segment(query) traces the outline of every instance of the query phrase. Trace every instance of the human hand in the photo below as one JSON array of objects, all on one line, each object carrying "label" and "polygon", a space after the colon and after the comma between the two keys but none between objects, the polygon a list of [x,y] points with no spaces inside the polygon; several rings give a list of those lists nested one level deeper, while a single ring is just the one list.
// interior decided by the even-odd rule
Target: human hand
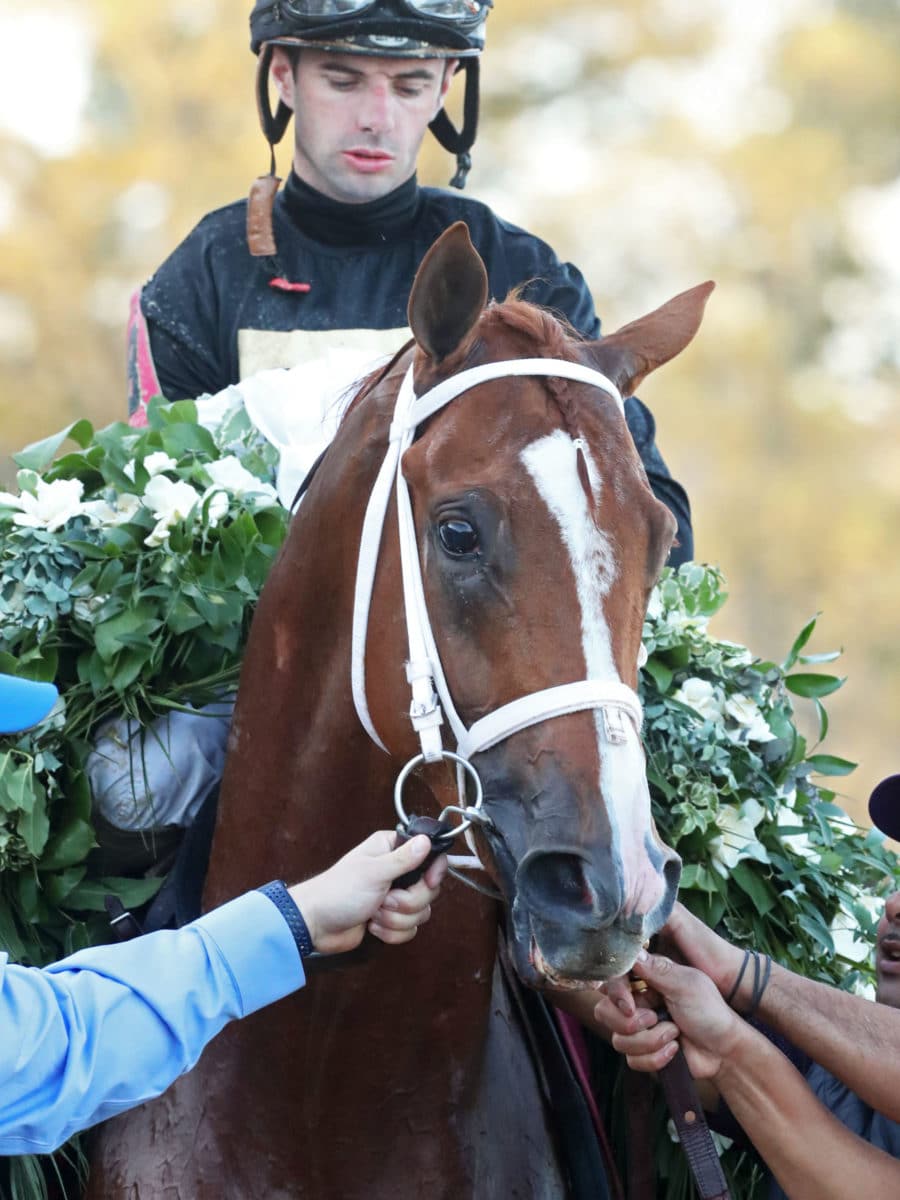
[{"label": "human hand", "polygon": [[666,957],[643,953],[633,967],[633,974],[647,982],[662,999],[672,1019],[660,1022],[657,1012],[643,1006],[644,995],[632,1018],[627,1017],[606,994],[596,1005],[597,1019],[621,1030],[613,1033],[612,1042],[615,1049],[625,1055],[631,1069],[648,1072],[657,1071],[671,1060],[677,1051],[679,1038],[693,1076],[698,1079],[714,1078],[737,1046],[747,1026],[722,999],[713,980],[697,969],[679,964]]},{"label": "human hand", "polygon": [[[660,948],[667,951],[670,956],[698,969],[711,979],[724,997],[730,995],[741,969],[744,959],[744,953],[717,934],[696,917],[680,902],[676,902],[668,920],[659,935]],[[602,990],[611,1004],[602,1006],[602,1011],[594,1014],[614,1031],[628,1033],[636,1031],[631,1021],[639,1012],[642,1003],[637,1001],[627,978],[622,977],[606,982]],[[738,1010],[750,1003],[752,988],[751,977],[747,974],[732,1002]],[[650,997],[643,1002],[643,1007],[658,1007],[658,998]],[[619,1010],[617,1015],[610,1005]],[[624,1025],[618,1014],[625,1018]]]},{"label": "human hand", "polygon": [[447,868],[447,858],[443,854],[433,863],[420,881],[408,889],[392,889],[393,881],[421,864],[432,848],[428,837],[418,836],[394,850],[396,835],[386,830],[372,835],[323,873],[289,889],[305,920],[314,946],[322,954],[347,952],[359,945],[367,929],[386,943],[399,944],[409,941],[430,917],[430,905],[437,896]]}]

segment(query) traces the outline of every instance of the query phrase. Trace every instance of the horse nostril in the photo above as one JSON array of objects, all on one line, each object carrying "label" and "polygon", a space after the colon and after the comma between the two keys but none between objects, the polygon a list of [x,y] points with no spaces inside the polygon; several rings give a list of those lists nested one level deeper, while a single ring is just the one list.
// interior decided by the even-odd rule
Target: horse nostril
[{"label": "horse nostril", "polygon": [[673,899],[677,894],[681,876],[682,866],[681,857],[674,855],[666,863],[663,869],[663,873],[667,888],[667,893],[671,895]]},{"label": "horse nostril", "polygon": [[561,853],[539,853],[529,856],[521,865],[519,871],[519,888],[531,904],[536,902],[539,907],[558,906],[570,909],[576,908],[591,909],[594,904],[594,895],[585,877],[583,860],[576,855]]}]

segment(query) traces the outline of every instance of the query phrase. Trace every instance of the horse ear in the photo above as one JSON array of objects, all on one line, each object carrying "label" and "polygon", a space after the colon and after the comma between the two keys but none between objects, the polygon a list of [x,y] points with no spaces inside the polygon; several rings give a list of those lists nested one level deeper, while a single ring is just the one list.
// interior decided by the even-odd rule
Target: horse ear
[{"label": "horse ear", "polygon": [[707,300],[715,285],[711,280],[678,295],[654,311],[588,346],[587,355],[591,363],[616,383],[623,396],[631,395],[648,374],[679,354],[691,341],[699,328]]},{"label": "horse ear", "polygon": [[408,320],[416,341],[435,363],[445,359],[463,343],[474,327],[487,302],[488,294],[488,277],[483,263],[472,243],[468,228],[464,222],[457,222],[446,230],[427,252],[416,274],[408,305]]}]

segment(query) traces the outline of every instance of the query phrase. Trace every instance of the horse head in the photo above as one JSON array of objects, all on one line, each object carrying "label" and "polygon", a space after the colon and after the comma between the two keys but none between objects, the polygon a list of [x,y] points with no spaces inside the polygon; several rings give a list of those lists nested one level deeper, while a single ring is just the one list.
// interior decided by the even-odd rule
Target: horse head
[{"label": "horse head", "polygon": [[[701,285],[599,342],[584,341],[546,312],[516,299],[488,305],[485,269],[461,223],[446,232],[423,260],[411,294],[408,313],[416,345],[408,379],[411,392],[422,400],[399,465],[411,507],[421,585],[416,606],[434,638],[417,657],[438,658],[439,694],[458,748],[479,774],[484,787],[483,819],[474,834],[477,851],[510,908],[510,949],[520,977],[533,986],[564,986],[628,972],[642,944],[664,924],[676,896],[681,861],[660,839],[654,826],[640,734],[641,711],[636,692],[645,605],[674,539],[675,520],[653,495],[625,420],[621,396],[628,396],[650,372],[680,352],[697,332],[711,284]],[[382,593],[378,638],[368,637],[366,660],[372,723],[393,755],[415,752],[397,685],[396,599]],[[436,406],[427,400],[459,382],[468,382],[452,402]],[[456,802],[441,781],[430,784],[440,804]],[[535,357],[551,360],[544,375],[533,374]],[[407,676],[423,674],[414,662]]]}]

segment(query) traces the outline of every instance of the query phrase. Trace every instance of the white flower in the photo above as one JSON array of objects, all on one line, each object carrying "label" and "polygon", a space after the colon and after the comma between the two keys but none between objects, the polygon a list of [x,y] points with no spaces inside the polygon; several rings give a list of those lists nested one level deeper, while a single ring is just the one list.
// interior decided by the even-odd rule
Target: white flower
[{"label": "white flower", "polygon": [[48,483],[38,477],[36,484],[36,495],[24,490],[18,497],[5,493],[0,493],[0,505],[21,510],[12,517],[15,524],[26,527],[43,528],[49,531],[60,529],[72,518],[82,514],[83,483],[76,479],[63,479]]},{"label": "white flower", "polygon": [[115,495],[113,504],[103,500],[86,501],[83,506],[83,511],[95,526],[112,526],[124,524],[132,519],[141,506],[141,502],[138,497],[130,493],[123,493]]},{"label": "white flower", "polygon": [[143,466],[151,478],[165,471],[174,470],[177,466],[177,461],[162,451],[158,451],[144,457]]},{"label": "white flower", "polygon": [[678,611],[671,611],[666,616],[666,623],[671,630],[678,632],[702,631],[706,629],[709,621],[708,617],[701,615],[690,616],[686,613]]},{"label": "white flower", "polygon": [[[810,840],[808,833],[804,831],[795,833],[780,835],[780,842],[798,856],[808,859],[815,857],[819,852]],[[801,823],[801,819],[787,803],[778,809],[776,821],[779,827],[795,827]]]},{"label": "white flower", "polygon": [[783,786],[777,794],[778,797],[789,810],[795,807],[797,795],[796,786],[792,784],[788,787]]},{"label": "white flower", "polygon": [[73,607],[74,615],[79,619],[87,623],[92,623],[95,613],[101,608],[108,598],[108,595],[95,595],[75,600]]},{"label": "white flower", "polygon": [[725,878],[741,859],[750,858],[763,862],[769,861],[766,849],[755,836],[756,827],[765,815],[765,808],[755,800],[747,800],[739,808],[730,804],[722,804],[716,815],[716,825],[723,832],[709,841],[712,867]]},{"label": "white flower", "polygon": [[714,643],[715,646],[722,648],[727,657],[729,664],[734,665],[750,664],[753,660],[753,656],[749,649],[738,643],[725,639],[717,639]]},{"label": "white flower", "polygon": [[202,502],[205,506],[208,500],[207,519],[210,526],[216,526],[227,513],[229,508],[229,497],[223,490],[211,487],[203,494]]},{"label": "white flower", "polygon": [[208,464],[205,469],[215,487],[221,489],[236,497],[258,496],[277,502],[277,493],[271,485],[259,479],[244,467],[236,457],[232,455]]},{"label": "white flower", "polygon": [[152,547],[159,546],[166,542],[171,528],[191,514],[201,498],[196,490],[184,481],[173,481],[162,475],[156,475],[149,482],[144,493],[144,502],[157,520],[155,528],[145,539],[145,545]]},{"label": "white flower", "polygon": [[723,702],[720,693],[709,681],[697,677],[693,677],[686,680],[674,695],[675,699],[695,710],[703,719],[721,723],[723,719]]},{"label": "white flower", "polygon": [[743,694],[738,693],[725,700],[724,711],[740,728],[741,740],[761,742],[772,740],[774,736],[758,706],[753,699]]},{"label": "white flower", "polygon": [[859,926],[853,915],[842,908],[835,917],[831,925],[830,930],[835,947],[836,953],[853,962],[859,963],[867,960],[872,948],[868,942],[859,938]]},{"label": "white flower", "polygon": [[646,619],[656,621],[663,615],[664,609],[658,588],[654,588],[651,593],[646,612]]}]

